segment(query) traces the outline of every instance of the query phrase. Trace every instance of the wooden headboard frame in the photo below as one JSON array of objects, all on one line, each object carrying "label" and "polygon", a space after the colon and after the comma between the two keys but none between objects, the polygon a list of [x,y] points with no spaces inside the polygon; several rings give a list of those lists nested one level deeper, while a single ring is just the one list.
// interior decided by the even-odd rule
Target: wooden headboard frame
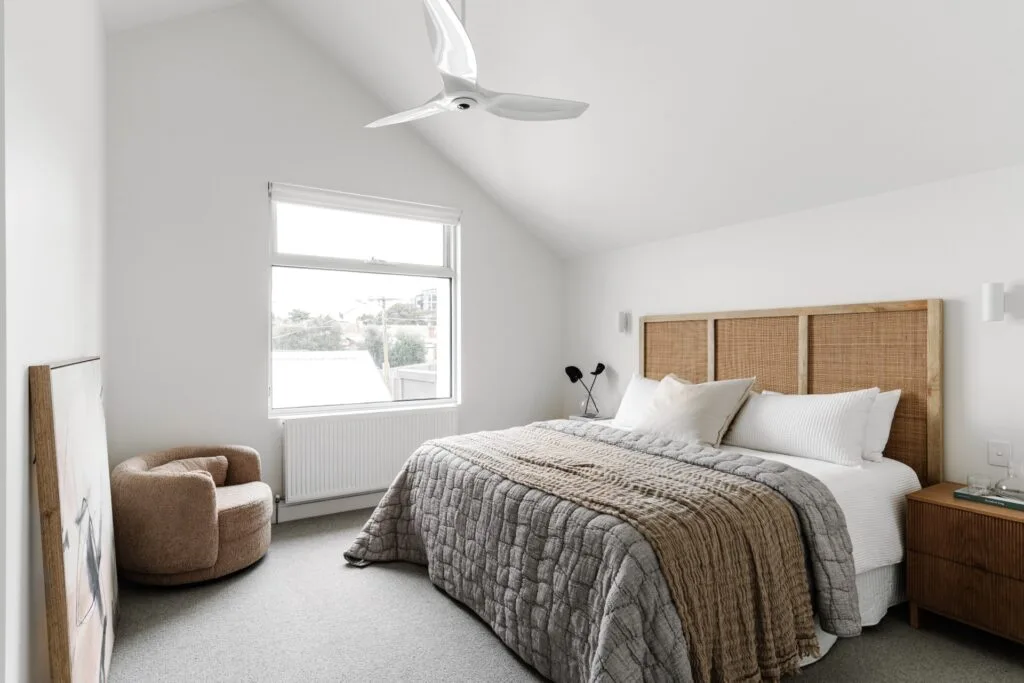
[{"label": "wooden headboard frame", "polygon": [[885,456],[904,462],[915,470],[924,486],[942,481],[943,453],[943,301],[936,299],[833,306],[674,315],[642,316],[640,323],[640,369],[643,376],[659,380],[670,372],[695,382],[758,376],[757,388],[797,394],[842,392],[878,386],[884,391],[901,388],[902,392]]}]

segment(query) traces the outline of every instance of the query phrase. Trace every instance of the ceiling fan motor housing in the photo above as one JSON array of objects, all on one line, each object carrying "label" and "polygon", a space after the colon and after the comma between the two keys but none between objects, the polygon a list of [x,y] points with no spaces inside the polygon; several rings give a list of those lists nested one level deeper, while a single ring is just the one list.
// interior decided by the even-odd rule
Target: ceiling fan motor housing
[{"label": "ceiling fan motor housing", "polygon": [[461,96],[453,99],[452,103],[455,109],[464,111],[469,110],[477,105],[477,101],[469,97]]}]

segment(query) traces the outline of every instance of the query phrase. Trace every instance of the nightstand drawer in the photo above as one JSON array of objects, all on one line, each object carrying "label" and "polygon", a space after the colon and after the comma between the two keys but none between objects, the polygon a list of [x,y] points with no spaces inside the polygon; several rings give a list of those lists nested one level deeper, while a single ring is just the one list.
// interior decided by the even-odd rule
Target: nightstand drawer
[{"label": "nightstand drawer", "polygon": [[990,573],[941,558],[908,551],[907,563],[909,599],[924,608],[1024,643],[1024,582]]},{"label": "nightstand drawer", "polygon": [[908,549],[1020,580],[1024,580],[1024,563],[1020,559],[1024,544],[1024,524],[966,510],[918,501],[910,499],[907,510],[907,539]]}]

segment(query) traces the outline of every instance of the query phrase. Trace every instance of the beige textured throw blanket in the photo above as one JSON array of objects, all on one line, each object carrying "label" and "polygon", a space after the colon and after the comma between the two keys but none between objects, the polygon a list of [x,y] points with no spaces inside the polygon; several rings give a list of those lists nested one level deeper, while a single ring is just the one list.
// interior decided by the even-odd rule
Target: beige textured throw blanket
[{"label": "beige textured throw blanket", "polygon": [[804,552],[798,522],[787,499],[767,486],[735,475],[594,441],[584,441],[569,434],[534,426],[444,439],[445,449],[480,467],[518,483],[616,517],[634,526],[653,547],[677,609],[687,642],[694,681],[773,681],[796,670],[801,657],[818,654]]}]

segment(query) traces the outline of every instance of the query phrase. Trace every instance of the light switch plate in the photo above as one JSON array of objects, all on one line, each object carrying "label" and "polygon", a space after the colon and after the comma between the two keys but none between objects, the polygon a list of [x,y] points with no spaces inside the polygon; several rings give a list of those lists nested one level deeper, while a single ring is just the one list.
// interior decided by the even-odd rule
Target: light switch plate
[{"label": "light switch plate", "polygon": [[1002,467],[1009,467],[1010,462],[1010,458],[1012,454],[1012,447],[1011,443],[1003,441],[995,441],[993,440],[988,442],[988,461],[990,465]]}]

